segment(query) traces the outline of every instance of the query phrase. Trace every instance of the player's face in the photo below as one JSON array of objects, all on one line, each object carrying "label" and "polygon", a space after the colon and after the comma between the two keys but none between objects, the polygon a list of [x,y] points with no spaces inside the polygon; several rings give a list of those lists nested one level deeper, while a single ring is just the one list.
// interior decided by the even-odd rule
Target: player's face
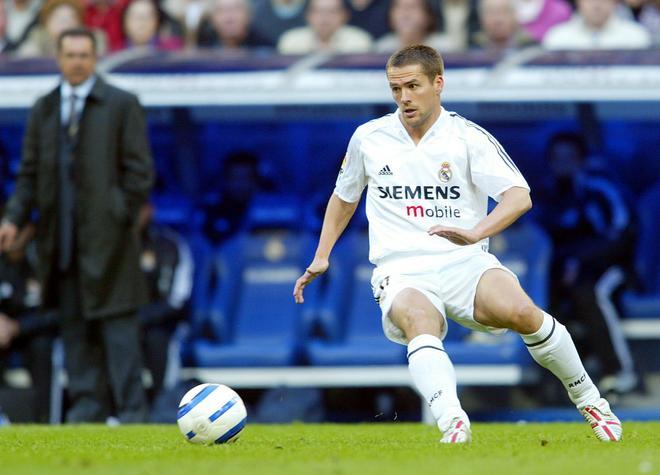
[{"label": "player's face", "polygon": [[426,130],[434,123],[440,113],[440,96],[444,83],[443,76],[437,75],[432,81],[423,71],[421,65],[413,64],[400,67],[392,67],[388,69],[387,74],[392,95],[400,110],[402,119],[407,128]]},{"label": "player's face", "polygon": [[61,48],[58,54],[57,60],[62,74],[66,81],[73,86],[79,85],[89,78],[94,73],[96,61],[96,57],[93,44],[91,39],[85,36],[68,36],[63,38]]}]

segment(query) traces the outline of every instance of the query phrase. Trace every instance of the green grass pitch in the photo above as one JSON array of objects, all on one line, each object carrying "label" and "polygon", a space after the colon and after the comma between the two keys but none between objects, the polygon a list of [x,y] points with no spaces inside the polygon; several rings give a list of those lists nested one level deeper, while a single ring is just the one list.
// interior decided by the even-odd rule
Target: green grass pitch
[{"label": "green grass pitch", "polygon": [[528,474],[570,475],[605,474],[660,474],[660,422],[624,422],[624,441],[615,444],[598,442],[585,423],[511,424],[473,424],[473,444],[466,446],[447,446],[438,444],[439,434],[434,427],[412,423],[260,425],[248,423],[237,443],[214,446],[196,446],[185,441],[175,425],[123,426],[114,428],[98,425],[64,426],[59,427],[19,425],[0,428],[0,474],[183,474],[188,475],[243,474],[360,474],[394,474],[398,475],[451,474],[507,475]]}]

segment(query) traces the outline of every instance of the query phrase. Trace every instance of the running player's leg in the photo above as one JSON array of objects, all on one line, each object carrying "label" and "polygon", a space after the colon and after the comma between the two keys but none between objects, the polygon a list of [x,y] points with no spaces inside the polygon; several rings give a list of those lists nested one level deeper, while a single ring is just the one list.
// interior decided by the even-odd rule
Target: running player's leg
[{"label": "running player's leg", "polygon": [[403,331],[408,342],[408,355],[409,369],[415,386],[427,402],[443,436],[442,442],[470,442],[469,419],[462,409],[457,395],[455,370],[445,350],[441,339],[446,323],[444,318],[438,310],[423,293],[412,288],[405,288],[396,294],[389,312],[389,317],[396,326]]},{"label": "running player's leg", "polygon": [[[514,277],[503,269],[490,269],[483,274],[478,284],[475,299],[474,319],[481,324],[499,328],[508,328],[519,333],[535,361],[552,372],[562,383],[566,389],[571,400],[591,424],[598,438],[602,440],[620,440],[621,430],[618,419],[612,414],[606,401],[600,397],[600,393],[585,370],[571,337],[565,327],[551,316],[535,306]],[[594,422],[598,422],[598,417],[610,420],[612,427],[594,426]],[[598,412],[595,416],[589,410]]]}]

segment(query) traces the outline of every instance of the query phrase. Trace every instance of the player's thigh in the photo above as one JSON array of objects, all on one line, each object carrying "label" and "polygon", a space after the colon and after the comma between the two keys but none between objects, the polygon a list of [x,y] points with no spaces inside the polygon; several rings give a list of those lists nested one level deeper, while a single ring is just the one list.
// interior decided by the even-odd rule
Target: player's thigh
[{"label": "player's thigh", "polygon": [[483,274],[479,281],[475,297],[474,316],[475,320],[484,325],[499,328],[509,328],[520,333],[530,334],[536,331],[540,326],[542,319],[542,312],[532,301],[522,288],[516,278],[508,272],[502,269],[490,269]]},{"label": "player's thigh", "polygon": [[389,317],[394,324],[404,332],[408,341],[417,336],[423,334],[430,334],[439,337],[443,334],[444,324],[444,319],[440,312],[422,292],[413,288],[404,288],[396,294],[389,312]]}]

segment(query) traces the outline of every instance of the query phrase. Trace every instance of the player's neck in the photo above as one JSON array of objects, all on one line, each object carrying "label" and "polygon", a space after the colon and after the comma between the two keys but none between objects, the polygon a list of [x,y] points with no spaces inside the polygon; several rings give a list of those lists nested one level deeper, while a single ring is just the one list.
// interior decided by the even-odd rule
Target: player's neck
[{"label": "player's neck", "polygon": [[439,106],[438,109],[433,111],[424,121],[419,123],[414,126],[407,124],[401,116],[400,119],[405,128],[415,145],[418,145],[421,140],[437,121],[441,114],[442,109]]}]

